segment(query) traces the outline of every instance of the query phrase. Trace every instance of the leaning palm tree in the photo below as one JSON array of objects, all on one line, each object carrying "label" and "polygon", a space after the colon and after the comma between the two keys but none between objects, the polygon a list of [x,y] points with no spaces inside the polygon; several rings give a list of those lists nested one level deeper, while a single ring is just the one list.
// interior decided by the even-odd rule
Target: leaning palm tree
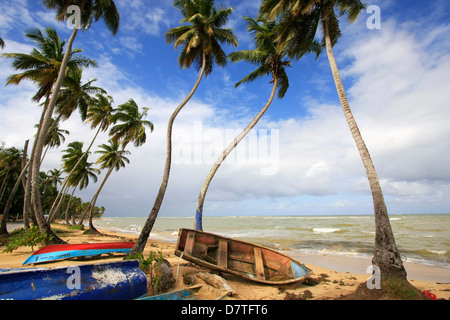
[{"label": "leaning palm tree", "polygon": [[[71,103],[61,108],[61,114],[66,116],[70,113],[78,106],[83,120],[87,118],[87,122],[91,122],[91,128],[93,129],[99,127],[90,144],[82,157],[78,158],[78,162],[81,162],[85,156],[89,153],[100,132],[108,129],[110,122],[110,117],[113,111],[112,102],[112,97],[108,96],[106,98],[103,94],[104,90],[100,88],[90,86],[91,81],[82,86],[77,85],[74,87],[79,88],[74,95],[70,95],[70,89],[67,93],[67,100],[73,100],[75,95],[79,97],[75,99],[73,107],[69,107]],[[60,191],[55,199],[50,211],[50,215],[59,210],[59,206],[61,203],[60,199],[66,187],[71,175],[77,166],[76,164],[67,176],[63,183]],[[100,92],[95,99],[91,97],[90,93]],[[75,83],[80,83],[81,79],[77,75]],[[87,108],[87,112],[83,110]],[[66,99],[61,100],[65,101]]]},{"label": "leaning palm tree", "polygon": [[[65,135],[69,135],[71,133],[67,130],[59,128],[56,120],[52,119],[51,122],[51,127],[47,137],[45,145],[47,146],[47,147],[42,157],[41,162],[42,162],[46,155],[49,149],[52,148],[58,147],[65,142]],[[40,124],[36,124],[35,127],[38,128]]]},{"label": "leaning palm tree", "polygon": [[[275,43],[275,39],[277,36],[278,27],[277,22],[262,18],[258,21],[247,17],[243,17],[247,22],[247,30],[253,34],[257,49],[251,50],[238,51],[230,54],[229,58],[232,62],[245,61],[249,62],[257,66],[257,69],[245,77],[235,85],[237,87],[246,82],[251,82],[261,77],[271,75],[272,90],[268,101],[256,116],[249,124],[233,141],[222,153],[214,164],[206,178],[199,194],[196,211],[195,226],[195,230],[202,230],[203,207],[207,191],[211,182],[217,171],[225,159],[255,126],[266,112],[272,103],[277,90],[279,99],[283,98],[287,91],[289,86],[288,78],[285,67],[290,65],[289,59],[286,59],[287,54],[285,50],[281,50]],[[307,53],[320,51],[320,45],[315,42],[310,43],[303,43],[303,52]]]},{"label": "leaning palm tree", "polygon": [[[20,175],[23,155],[21,151],[13,147],[3,150],[2,151],[0,157],[0,169],[7,172],[6,176],[4,180],[5,183],[2,192],[2,196],[6,189],[10,190],[8,198],[2,211],[1,212],[2,216],[0,230],[0,235],[4,235],[8,233],[7,230],[7,222],[9,218],[9,210],[12,204],[14,196],[20,184],[21,179],[15,177]],[[12,182],[7,189],[8,181],[16,181],[12,188]],[[12,179],[8,179],[8,176],[14,178]],[[1,202],[1,196],[0,199]]]},{"label": "leaning palm tree", "polygon": [[[83,143],[76,141],[69,144],[62,157],[63,163],[63,171],[67,173],[73,172],[68,181],[68,187],[73,187],[72,198],[77,186],[81,191],[88,186],[90,179],[97,183],[97,177],[96,175],[100,173],[100,170],[92,167],[93,163],[88,162],[88,158],[84,156],[85,152],[83,150]],[[49,217],[49,221],[53,220],[55,216],[53,212],[53,215]],[[66,222],[68,221],[67,212],[68,205],[66,209]],[[83,161],[79,162],[80,157]]]},{"label": "leaning palm tree", "polygon": [[[35,152],[33,156],[32,168],[31,172],[32,180],[31,196],[37,220],[41,231],[47,233],[51,233],[50,227],[43,215],[40,201],[39,186],[39,175],[40,165],[37,159],[41,158],[47,131],[49,127],[51,118],[59,96],[60,90],[64,80],[74,41],[77,35],[78,29],[75,27],[68,42],[66,51],[59,70],[57,79],[53,87],[52,92],[47,111],[41,122],[41,131],[37,138]],[[80,10],[80,21],[86,30],[91,26],[92,22],[97,21],[102,17],[108,29],[115,35],[118,31],[120,18],[117,9],[113,0],[104,1],[102,0],[43,0],[43,4],[50,9],[56,9],[58,21],[65,21],[68,7],[72,5],[78,5]],[[58,238],[55,238],[57,243],[62,241]]]},{"label": "leaning palm tree", "polygon": [[177,116],[183,108],[193,96],[201,81],[203,76],[207,76],[212,72],[214,65],[223,66],[227,65],[227,58],[225,53],[221,47],[221,44],[228,44],[236,47],[238,44],[237,40],[231,29],[223,28],[232,12],[233,8],[223,9],[218,9],[215,7],[214,0],[175,0],[174,6],[179,9],[183,16],[181,23],[188,23],[181,26],[171,29],[165,34],[166,42],[175,44],[175,49],[182,45],[183,47],[178,59],[180,67],[185,68],[189,68],[195,62],[199,75],[197,81],[189,94],[175,110],[169,120],[167,131],[166,162],[162,181],[152,209],[136,243],[131,251],[132,253],[143,252],[145,246],[158,214],[164,198],[168,183],[171,168],[172,146],[172,131],[174,122]]},{"label": "leaning palm tree", "polygon": [[[406,271],[397,248],[388,215],[387,209],[377,174],[369,152],[350,108],[334,55],[333,48],[341,35],[338,17],[346,14],[350,23],[355,21],[364,6],[359,0],[264,0],[261,9],[262,13],[272,17],[283,15],[282,20],[288,23],[294,22],[298,18],[302,16],[315,17],[315,21],[312,25],[316,27],[320,25],[323,33],[323,38],[322,42],[326,48],[327,54],[340,101],[349,127],[365,168],[372,194],[375,215],[376,231],[373,263],[379,267],[383,277],[395,276],[406,280]],[[286,28],[284,38],[288,39],[304,32],[304,30],[295,30],[290,34],[290,28]],[[334,13],[336,8],[340,14]]]},{"label": "leaning palm tree", "polygon": [[114,142],[111,140],[109,140],[109,144],[104,144],[100,145],[101,150],[95,152],[101,155],[97,160],[97,164],[101,164],[100,169],[108,169],[108,170],[102,182],[97,191],[94,195],[86,211],[89,211],[89,228],[91,232],[98,233],[98,230],[94,226],[92,221],[93,217],[93,212],[97,199],[105,184],[114,169],[117,171],[125,167],[126,163],[130,163],[130,160],[124,155],[128,155],[131,153],[122,148],[119,142]]},{"label": "leaning palm tree", "polygon": [[[64,57],[69,56],[64,70],[69,70],[76,68],[95,66],[95,62],[93,60],[77,56],[83,50],[75,49],[66,51],[67,55],[64,52],[65,41],[62,41],[54,29],[46,28],[45,35],[38,29],[34,29],[27,32],[26,37],[32,40],[37,46],[30,54],[14,53],[7,53],[2,55],[8,58],[14,59],[12,64],[15,69],[23,72],[10,76],[7,80],[7,84],[19,84],[24,80],[30,80],[38,85],[38,92],[33,96],[33,100],[39,102],[42,98],[46,98],[39,125],[36,137],[33,144],[29,163],[26,170],[33,170],[33,159],[40,159],[42,155],[42,150],[45,144],[45,139],[43,139],[39,156],[36,157],[36,150],[38,141],[42,131],[48,132],[50,127],[51,117],[48,120],[48,127],[44,130],[42,127],[44,117],[47,113],[53,86],[58,77]],[[27,227],[30,199],[32,173],[27,174],[27,182],[25,187],[24,208],[24,222],[26,229]],[[47,233],[52,233],[43,216],[42,212],[40,212],[38,223],[42,226],[42,230]],[[61,242],[57,236],[53,234],[52,235],[56,242]],[[35,166],[40,166],[40,161],[38,160]],[[34,187],[39,188],[39,183]],[[38,175],[36,179],[40,179]]]}]

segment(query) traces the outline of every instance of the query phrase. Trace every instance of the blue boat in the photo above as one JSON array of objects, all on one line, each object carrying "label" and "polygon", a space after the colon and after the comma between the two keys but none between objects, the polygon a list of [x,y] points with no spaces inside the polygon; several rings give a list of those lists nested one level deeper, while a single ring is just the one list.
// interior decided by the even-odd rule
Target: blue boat
[{"label": "blue boat", "polygon": [[0,269],[0,300],[133,300],[145,294],[147,289],[147,279],[145,275],[139,268],[139,260],[127,260],[115,262],[79,265],[49,268],[5,269]]},{"label": "blue boat", "polygon": [[197,287],[193,287],[171,292],[158,295],[150,296],[147,297],[145,296],[140,297],[136,300],[198,300],[197,292],[198,293],[202,286],[195,286]]}]

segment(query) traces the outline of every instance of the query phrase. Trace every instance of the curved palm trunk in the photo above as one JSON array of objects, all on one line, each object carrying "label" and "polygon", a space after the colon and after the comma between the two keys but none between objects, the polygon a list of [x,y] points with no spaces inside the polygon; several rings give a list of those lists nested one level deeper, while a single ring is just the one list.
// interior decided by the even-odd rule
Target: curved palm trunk
[{"label": "curved palm trunk", "polygon": [[[93,222],[93,212],[98,197],[107,180],[113,171],[116,164],[113,165],[113,166],[108,169],[108,171],[103,180],[97,191],[93,197],[88,207],[89,213],[89,229],[95,232],[99,231],[94,227]],[[84,215],[82,219],[83,220],[85,215]],[[118,158],[118,160],[116,162],[120,160]]]},{"label": "curved palm trunk", "polygon": [[325,38],[328,58],[341,104],[352,135],[361,157],[368,178],[374,205],[376,230],[375,243],[375,250],[372,262],[380,268],[382,274],[389,275],[398,276],[406,279],[406,272],[396,245],[389,219],[387,209],[377,174],[369,152],[364,142],[349,105],[333,52],[327,24],[326,20],[323,20],[323,27]]},{"label": "curved palm trunk", "polygon": [[130,254],[141,252],[142,254],[160,209],[167,187],[170,173],[172,153],[172,130],[174,122],[177,116],[182,109],[193,96],[201,81],[205,72],[206,66],[206,56],[203,52],[203,60],[201,72],[193,88],[189,94],[177,108],[171,116],[169,120],[167,131],[166,162],[162,182],[153,207],[145,224],[135,244],[131,250]]},{"label": "curved palm trunk", "polygon": [[199,195],[196,211],[195,222],[195,229],[198,230],[203,231],[202,223],[203,207],[207,191],[212,180],[219,168],[223,162],[227,157],[247,134],[251,131],[268,109],[273,101],[275,96],[278,83],[278,79],[275,77],[272,92],[268,101],[265,105],[257,115],[251,122],[234,140],[223,152],[221,156],[217,160],[214,164],[209,173],[203,185]]},{"label": "curved palm trunk", "polygon": [[67,67],[72,50],[72,46],[78,31],[75,27],[69,40],[56,83],[55,83],[50,101],[42,125],[41,131],[37,138],[35,154],[33,160],[31,174],[32,174],[31,187],[31,200],[34,210],[36,218],[40,231],[52,236],[52,243],[58,244],[66,242],[61,239],[51,230],[50,225],[43,216],[39,187],[40,177],[39,178],[40,164],[40,160],[42,156],[42,153],[50,125],[51,119],[62,84],[65,77]]}]

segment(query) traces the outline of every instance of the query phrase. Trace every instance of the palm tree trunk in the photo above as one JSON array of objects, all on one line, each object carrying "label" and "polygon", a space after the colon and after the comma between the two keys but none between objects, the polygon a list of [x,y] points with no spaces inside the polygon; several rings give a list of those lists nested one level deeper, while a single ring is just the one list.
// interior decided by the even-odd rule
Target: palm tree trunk
[{"label": "palm tree trunk", "polygon": [[118,158],[115,164],[109,168],[107,173],[101,184],[92,199],[89,206],[88,205],[89,215],[89,229],[93,231],[98,232],[98,231],[94,226],[92,221],[93,217],[93,211],[98,197],[107,180],[113,171],[116,164],[119,160],[119,158]]},{"label": "palm tree trunk", "polygon": [[162,182],[153,207],[145,224],[135,244],[131,250],[130,254],[141,252],[142,254],[160,209],[167,187],[170,173],[172,152],[172,130],[175,119],[182,109],[193,96],[201,81],[205,72],[206,66],[206,55],[204,52],[201,72],[193,88],[189,94],[177,108],[171,116],[169,120],[167,131],[166,162]]},{"label": "palm tree trunk", "polygon": [[223,162],[231,152],[240,142],[254,127],[269,108],[275,96],[278,83],[278,79],[274,77],[274,82],[272,91],[269,100],[257,115],[251,122],[234,140],[223,152],[221,156],[217,160],[214,164],[209,173],[203,185],[199,195],[196,211],[195,224],[195,229],[198,230],[203,231],[202,222],[203,207],[207,191],[212,180],[219,168]]},{"label": "palm tree trunk", "polygon": [[19,186],[22,182],[22,179],[28,167],[28,163],[22,171],[19,177],[18,177],[8,198],[4,208],[2,222],[1,220],[0,234],[8,234],[7,229],[7,222],[9,218],[9,210],[11,206],[16,193]]},{"label": "palm tree trunk", "polygon": [[43,216],[39,187],[39,181],[40,161],[43,149],[50,125],[51,119],[64,78],[65,78],[67,66],[72,52],[72,46],[77,34],[78,29],[74,28],[73,32],[68,42],[57,80],[54,86],[48,109],[43,120],[42,129],[37,138],[36,148],[32,168],[31,199],[40,231],[52,236],[52,243],[58,244],[64,242],[51,230],[50,225]]},{"label": "palm tree trunk", "polygon": [[397,276],[406,279],[406,272],[396,245],[389,219],[387,209],[377,174],[369,152],[360,132],[349,105],[333,52],[327,22],[323,19],[323,28],[325,37],[327,53],[331,69],[339,97],[346,119],[362,160],[368,178],[373,200],[375,216],[376,231],[375,242],[375,250],[372,262],[379,267],[383,275],[390,276],[388,275]]},{"label": "palm tree trunk", "polygon": [[73,194],[69,195],[69,200],[66,208],[65,215],[65,221],[68,221],[68,213],[70,206],[70,204],[76,189],[76,185],[73,189],[72,193]]}]

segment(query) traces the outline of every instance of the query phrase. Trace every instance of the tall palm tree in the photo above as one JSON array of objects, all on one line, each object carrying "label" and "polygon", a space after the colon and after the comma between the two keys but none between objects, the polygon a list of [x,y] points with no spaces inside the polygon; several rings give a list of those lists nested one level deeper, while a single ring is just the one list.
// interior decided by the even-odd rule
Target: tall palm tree
[{"label": "tall palm tree", "polygon": [[9,218],[9,210],[12,204],[14,196],[20,184],[21,179],[17,178],[20,175],[23,155],[21,151],[16,148],[12,147],[4,150],[0,153],[0,170],[6,172],[3,187],[1,193],[0,202],[3,194],[7,189],[9,191],[9,195],[2,212],[2,217],[0,229],[0,234],[7,234],[7,222]]},{"label": "tall palm tree", "polygon": [[149,109],[144,107],[142,113],[141,113],[137,104],[132,98],[125,103],[118,106],[118,107],[110,117],[110,123],[115,125],[110,130],[111,141],[116,142],[120,141],[124,150],[131,141],[135,147],[139,147],[145,144],[147,135],[146,134],[146,127],[150,128],[151,132],[155,129],[151,121],[145,120]]},{"label": "tall palm tree", "polygon": [[[97,176],[100,172],[100,170],[92,167],[93,163],[88,162],[88,158],[84,156],[83,147],[83,143],[76,141],[69,144],[62,157],[63,163],[63,171],[67,173],[72,172],[75,166],[75,170],[73,172],[68,181],[68,187],[73,187],[72,198],[73,194],[77,187],[81,190],[87,187],[91,178],[95,182],[97,182]],[[79,158],[83,158],[81,162],[79,162]],[[67,208],[66,211],[66,222],[67,220]],[[50,217],[49,220],[51,221],[54,217]],[[70,204],[70,200],[67,207],[68,208]]]},{"label": "tall palm tree", "polygon": [[[65,98],[60,101],[68,101],[68,104],[63,104],[60,110],[62,115],[65,117],[69,116],[78,105],[83,121],[87,118],[87,122],[91,122],[91,128],[93,129],[99,126],[99,127],[90,144],[82,157],[77,161],[81,162],[91,149],[100,131],[107,131],[110,122],[109,119],[113,111],[112,102],[112,96],[105,97],[102,93],[106,93],[103,89],[90,86],[91,81],[84,85],[80,85],[81,81],[81,73],[75,72],[76,81],[73,81],[75,91],[74,95],[71,95],[72,90],[62,91],[62,94]],[[77,165],[75,165],[64,181],[62,187],[55,200],[50,211],[50,215],[59,210],[59,205],[63,202],[59,201],[66,187],[67,182]],[[92,98],[90,94],[98,92],[96,98]]]},{"label": "tall palm tree", "polygon": [[[285,59],[287,55],[286,51],[281,49],[276,45],[275,40],[277,36],[278,24],[274,21],[262,18],[258,21],[247,17],[243,17],[247,22],[247,30],[253,34],[256,45],[256,49],[250,50],[238,51],[230,54],[229,58],[232,62],[245,61],[249,62],[257,66],[257,69],[245,77],[235,85],[237,87],[246,82],[251,82],[261,77],[271,75],[273,85],[269,100],[255,117],[249,124],[233,141],[223,152],[214,164],[206,178],[199,194],[196,211],[195,226],[195,230],[202,230],[203,207],[207,191],[214,176],[225,159],[255,126],[266,112],[272,103],[277,90],[279,99],[283,98],[287,91],[289,86],[288,78],[285,67],[290,65],[289,59]],[[320,51],[320,45],[315,42],[310,43],[303,43],[303,52],[307,53]]]},{"label": "tall palm tree", "polygon": [[[328,58],[340,101],[349,127],[365,168],[372,194],[375,215],[376,231],[373,263],[379,267],[383,276],[392,276],[406,279],[406,271],[397,248],[388,215],[387,209],[377,174],[369,152],[350,108],[334,55],[333,48],[341,35],[338,18],[346,14],[349,22],[355,21],[364,6],[360,0],[264,0],[261,9],[262,13],[272,17],[284,14],[283,20],[292,22],[301,16],[315,17],[315,21],[312,25],[322,27],[323,37],[322,42],[326,48]],[[289,39],[289,29],[285,29],[288,34],[285,38]],[[302,33],[297,30],[293,33]],[[339,13],[335,12],[336,8]]]},{"label": "tall palm tree", "polygon": [[165,35],[167,43],[174,43],[175,49],[182,45],[183,47],[178,59],[179,64],[181,68],[189,68],[195,62],[199,74],[198,78],[191,91],[188,95],[174,111],[169,120],[167,131],[166,162],[162,181],[152,209],[136,243],[131,251],[132,253],[143,252],[145,246],[158,214],[167,188],[171,168],[172,146],[172,133],[174,121],[182,109],[193,96],[201,81],[203,76],[207,76],[212,72],[214,64],[224,67],[227,63],[227,58],[225,53],[221,47],[221,44],[228,44],[237,47],[238,43],[236,38],[231,29],[223,28],[232,12],[233,8],[223,9],[218,9],[215,7],[214,0],[174,0],[174,6],[181,11],[183,18],[180,23],[187,23],[185,25],[170,29]]},{"label": "tall palm tree", "polygon": [[60,115],[62,120],[67,120],[77,108],[78,109],[81,117],[82,122],[86,120],[88,109],[92,102],[92,96],[99,94],[106,94],[105,90],[99,87],[94,86],[93,83],[98,80],[96,78],[85,83],[82,82],[83,69],[75,68],[68,71],[68,73],[64,80],[62,88],[58,98],[57,106],[56,112]]},{"label": "tall palm tree", "polygon": [[97,164],[101,164],[100,169],[108,169],[108,170],[102,182],[97,191],[94,195],[88,207],[89,213],[89,229],[93,232],[98,232],[94,226],[92,221],[94,208],[99,195],[103,188],[107,180],[111,174],[113,170],[119,171],[120,169],[125,167],[126,163],[130,163],[130,160],[124,155],[128,155],[131,153],[123,149],[118,141],[114,142],[111,140],[109,140],[109,144],[104,144],[100,145],[101,150],[95,152],[101,155],[97,160]]},{"label": "tall palm tree", "polygon": [[[52,119],[51,122],[51,126],[45,144],[47,147],[42,157],[41,162],[42,162],[49,149],[52,148],[58,147],[65,142],[65,135],[69,135],[70,133],[69,131],[64,129],[60,129],[58,126],[57,120]],[[36,124],[35,127],[38,128],[40,124]]]},{"label": "tall palm tree", "polygon": [[[43,215],[40,200],[38,187],[39,185],[39,163],[35,160],[41,157],[47,130],[48,130],[53,112],[56,105],[62,84],[64,80],[73,44],[78,32],[78,28],[74,28],[71,36],[69,39],[64,57],[61,64],[57,79],[53,87],[51,97],[48,105],[48,109],[43,118],[41,125],[42,129],[36,140],[36,146],[32,164],[32,186],[31,190],[32,200],[38,224],[42,232],[49,233],[53,235],[49,225]],[[80,20],[86,31],[91,26],[94,21],[98,21],[101,17],[104,20],[107,27],[114,36],[118,31],[120,18],[117,9],[113,0],[103,1],[105,0],[43,0],[43,4],[50,9],[56,9],[57,16],[57,20],[61,21],[65,21],[68,7],[72,5],[78,5],[81,13]],[[57,236],[53,242],[62,242]]]},{"label": "tall palm tree", "polygon": [[[14,84],[18,85],[21,81],[26,79],[32,81],[38,85],[38,90],[32,100],[39,101],[45,97],[46,99],[39,124],[36,137],[34,141],[30,158],[29,168],[24,170],[31,171],[36,168],[39,174],[40,159],[42,155],[42,150],[45,144],[46,135],[49,129],[51,118],[47,119],[48,125],[45,130],[41,127],[49,105],[53,85],[57,79],[61,68],[64,57],[69,57],[64,70],[69,70],[76,68],[95,66],[95,62],[93,60],[77,56],[83,50],[68,48],[65,55],[64,51],[65,41],[61,41],[55,29],[47,28],[44,35],[39,29],[33,29],[26,33],[26,37],[32,40],[37,47],[30,54],[14,53],[7,53],[2,55],[8,58],[14,59],[12,65],[17,70],[24,71],[21,73],[12,75],[8,79],[7,84]],[[32,173],[28,173],[24,201],[24,224],[27,229],[27,225],[30,199]],[[45,220],[41,211],[39,217],[44,232],[50,233],[51,231]],[[44,132],[45,137],[42,137],[40,154],[36,158],[36,149],[42,132]],[[57,236],[53,234],[52,235],[56,242],[61,242]],[[35,186],[37,191],[39,184],[37,180]],[[34,165],[34,158],[38,159]],[[39,180],[39,175],[35,178]]]}]

